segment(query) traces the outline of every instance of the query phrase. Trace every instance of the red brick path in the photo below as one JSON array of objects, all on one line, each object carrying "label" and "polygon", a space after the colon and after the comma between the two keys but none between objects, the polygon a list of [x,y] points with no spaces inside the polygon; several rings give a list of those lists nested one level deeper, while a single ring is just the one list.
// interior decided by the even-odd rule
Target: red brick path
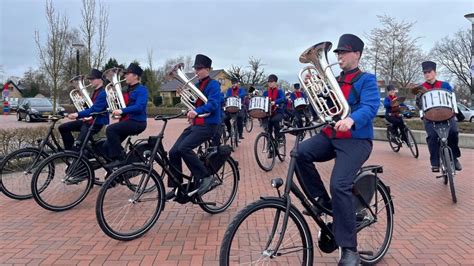
[{"label": "red brick path", "polygon": [[[95,202],[98,188],[94,188],[86,200],[74,209],[59,213],[49,212],[38,206],[34,200],[14,201],[0,193],[0,264],[63,264],[152,265],[217,265],[218,253],[224,232],[230,220],[238,210],[263,195],[276,195],[270,184],[270,179],[276,176],[285,177],[289,158],[283,163],[278,162],[272,172],[265,173],[258,168],[253,155],[253,142],[259,129],[255,130],[250,134],[246,134],[242,144],[232,156],[239,161],[241,179],[237,197],[232,205],[226,212],[216,215],[207,214],[197,206],[168,203],[154,228],[141,238],[130,242],[120,242],[109,238],[100,230],[95,217]],[[383,179],[391,188],[395,204],[395,226],[392,244],[382,263],[391,265],[404,264],[474,264],[474,168],[473,164],[474,150],[462,149],[464,170],[456,175],[457,204],[452,204],[449,188],[430,173],[427,146],[420,145],[420,158],[414,159],[405,147],[398,153],[393,153],[386,142],[375,142],[373,153],[367,164],[384,164]],[[165,135],[166,147],[170,146],[186,125],[184,120],[171,121]],[[321,254],[316,251],[315,264],[335,264],[337,254]],[[143,136],[156,133],[162,124],[150,120],[149,127]],[[319,165],[322,176],[329,177],[332,162]],[[288,148],[292,147],[293,142],[289,140]],[[312,228],[316,227],[315,223],[309,222]]]}]

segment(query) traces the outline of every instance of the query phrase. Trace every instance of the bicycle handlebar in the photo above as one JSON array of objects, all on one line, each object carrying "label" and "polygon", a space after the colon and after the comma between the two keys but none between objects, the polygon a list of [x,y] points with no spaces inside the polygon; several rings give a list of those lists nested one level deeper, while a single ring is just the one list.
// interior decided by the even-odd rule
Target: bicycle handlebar
[{"label": "bicycle handlebar", "polygon": [[182,110],[180,113],[173,115],[158,115],[153,118],[156,120],[168,120],[177,118],[182,116],[186,114],[187,111],[186,110]]}]

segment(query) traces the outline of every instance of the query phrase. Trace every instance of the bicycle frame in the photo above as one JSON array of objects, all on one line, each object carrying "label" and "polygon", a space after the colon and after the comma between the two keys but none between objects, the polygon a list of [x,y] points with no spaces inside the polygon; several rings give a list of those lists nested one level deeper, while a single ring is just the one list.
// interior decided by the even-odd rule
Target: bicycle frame
[{"label": "bicycle frame", "polygon": [[[322,219],[322,215],[327,215],[332,216],[332,211],[327,209],[318,203],[310,196],[308,191],[305,187],[300,177],[296,175],[299,183],[301,184],[303,191],[299,189],[297,185],[294,184],[293,177],[295,174],[297,152],[299,145],[299,141],[295,141],[295,144],[290,153],[291,160],[290,161],[283,195],[280,195],[279,187],[283,184],[283,180],[279,178],[272,180],[272,186],[277,189],[279,197],[285,201],[286,201],[286,209],[281,231],[280,236],[274,250],[270,256],[272,257],[277,254],[283,240],[287,226],[292,203],[291,200],[290,193],[292,193],[300,200],[302,205],[321,229],[326,231],[331,239],[334,239],[334,235],[332,231]],[[321,123],[308,127],[286,130],[282,130],[281,133],[297,133],[297,138],[306,130],[312,130],[328,124],[329,123]],[[375,213],[370,207],[368,203],[364,200],[360,194],[356,194],[357,197],[370,212],[374,219],[368,223],[363,224],[364,227],[376,222],[377,220],[378,206],[376,206]],[[276,227],[278,223],[278,217],[277,215],[268,241],[265,249],[267,249],[271,243],[277,228]],[[356,180],[363,173],[372,169],[369,165],[368,167],[362,167],[357,174]],[[323,212],[321,214],[315,213],[312,206],[314,206]],[[377,187],[378,183],[377,172],[375,172],[375,182],[374,186]],[[375,193],[375,201],[378,202],[377,193]],[[360,231],[363,227],[359,227],[356,231]],[[262,197],[263,200],[268,197]],[[392,204],[391,200],[388,204]]]},{"label": "bicycle frame", "polygon": [[[439,157],[443,165],[442,166],[443,171],[445,171],[446,167],[444,164],[446,164],[450,162],[445,162],[444,158],[444,149],[446,148],[449,150],[450,154],[450,158],[453,158],[452,152],[450,147],[448,145],[448,139],[450,127],[450,124],[449,119],[448,121],[435,123],[433,121],[433,127],[437,133],[440,144],[439,151]],[[455,170],[453,167],[452,172],[453,170],[453,175],[455,174]],[[444,177],[445,173],[443,173]]]}]

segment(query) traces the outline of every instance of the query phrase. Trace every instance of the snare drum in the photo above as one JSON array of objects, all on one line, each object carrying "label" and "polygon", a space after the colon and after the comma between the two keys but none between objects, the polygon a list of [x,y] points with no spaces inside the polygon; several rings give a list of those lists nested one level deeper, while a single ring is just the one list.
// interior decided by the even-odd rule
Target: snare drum
[{"label": "snare drum", "polygon": [[437,122],[440,121],[444,121],[450,119],[454,114],[457,106],[454,94],[448,91],[436,89],[436,90],[427,91],[421,96],[422,100],[422,110],[426,119]]},{"label": "snare drum", "polygon": [[236,113],[240,111],[241,109],[241,99],[237,97],[228,97],[226,100],[226,104],[225,111],[229,113]]},{"label": "snare drum", "polygon": [[298,110],[301,110],[307,107],[307,103],[305,98],[299,97],[301,98],[296,98],[294,101],[294,108]]},{"label": "snare drum", "polygon": [[270,115],[269,110],[269,98],[267,97],[253,97],[250,99],[249,108],[249,113],[251,117],[256,118],[262,118],[266,117]]}]

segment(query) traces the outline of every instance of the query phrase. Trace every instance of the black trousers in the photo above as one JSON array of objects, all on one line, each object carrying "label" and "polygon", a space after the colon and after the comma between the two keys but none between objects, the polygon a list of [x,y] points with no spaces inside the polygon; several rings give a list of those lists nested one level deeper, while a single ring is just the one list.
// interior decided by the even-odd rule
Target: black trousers
[{"label": "black trousers", "polygon": [[324,162],[335,158],[335,163],[332,172],[330,182],[330,190],[332,198],[333,217],[334,219],[333,229],[338,246],[352,248],[357,248],[355,207],[353,203],[353,199],[352,188],[357,172],[368,158],[372,150],[372,141],[364,139],[331,139],[321,133],[302,142],[297,151],[296,172],[301,179],[305,187],[313,198],[328,195],[320,176],[313,162]]},{"label": "black trousers", "polygon": [[301,128],[302,126],[303,128],[303,117],[305,117],[306,121],[309,121],[309,116],[310,118],[309,112],[306,108],[305,109],[297,110],[298,109],[293,110],[294,117],[296,121],[297,127]]},{"label": "black trousers", "polygon": [[241,109],[240,111],[234,114],[233,114],[226,112],[225,115],[224,122],[226,126],[228,132],[230,133],[231,125],[230,119],[231,121],[232,117],[235,117],[237,120],[237,128],[239,136],[242,136],[243,134],[243,125],[244,109]]},{"label": "black trousers", "polygon": [[[430,155],[430,162],[432,166],[439,166],[439,148],[440,144],[439,142],[438,135],[435,130],[434,127],[435,122],[427,121],[429,120],[424,119],[424,126],[427,133],[427,137],[426,139]],[[448,145],[451,149],[455,158],[461,157],[461,152],[458,145],[459,140],[458,136],[459,132],[457,123],[453,117],[449,121],[450,126],[449,130],[448,141]]]},{"label": "black trousers", "polygon": [[191,125],[184,130],[170,150],[169,155],[170,162],[173,175],[179,180],[180,184],[176,184],[173,180],[169,179],[168,186],[171,187],[175,187],[179,185],[184,181],[180,173],[182,173],[182,159],[186,164],[196,181],[201,179],[209,175],[209,173],[203,162],[199,159],[197,155],[193,150],[204,142],[213,138],[218,131],[218,125]]},{"label": "black trousers", "polygon": [[[81,143],[86,140],[85,139],[88,131],[91,125],[88,123],[81,120],[76,120],[74,121],[68,122],[60,125],[58,128],[59,131],[63,140],[64,148],[66,150],[72,150],[74,145],[74,138],[71,132],[80,132],[76,140]],[[91,134],[89,138],[96,134],[102,129],[103,125],[94,125]]]},{"label": "black trousers", "polygon": [[395,135],[398,129],[401,134],[402,140],[406,141],[407,139],[407,137],[405,131],[406,126],[405,125],[401,116],[398,116],[388,115],[386,113],[385,118],[386,120],[392,124],[392,133]]},{"label": "black trousers", "polygon": [[107,139],[104,144],[104,149],[108,157],[113,160],[119,159],[123,159],[123,148],[120,144],[129,136],[134,135],[138,135],[146,129],[146,122],[142,122],[131,120],[126,120],[113,124],[109,125],[106,130],[106,135]]},{"label": "black trousers", "polygon": [[276,139],[282,138],[280,132],[281,128],[280,124],[283,118],[283,114],[279,113],[275,113],[273,116],[269,117],[263,119],[263,123],[265,123],[268,127],[268,131],[270,135],[271,135],[273,131],[273,134]]}]

